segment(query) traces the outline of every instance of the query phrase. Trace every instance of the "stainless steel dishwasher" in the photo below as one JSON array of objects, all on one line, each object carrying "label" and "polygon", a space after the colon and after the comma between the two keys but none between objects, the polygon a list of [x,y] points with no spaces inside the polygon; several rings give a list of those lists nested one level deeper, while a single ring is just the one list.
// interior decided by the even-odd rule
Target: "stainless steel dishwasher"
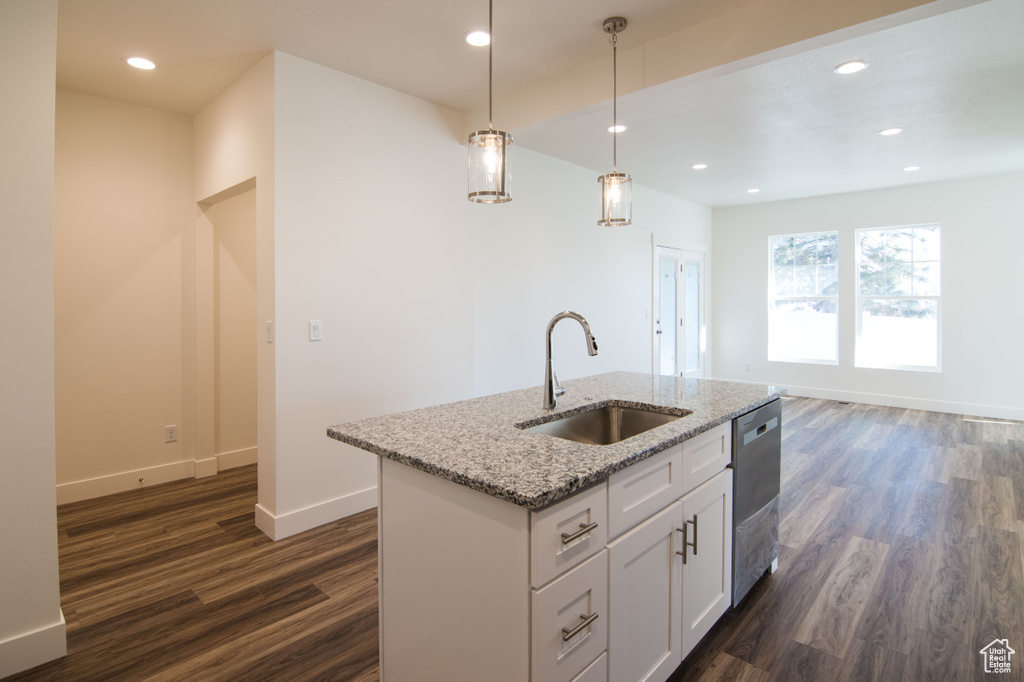
[{"label": "stainless steel dishwasher", "polygon": [[733,519],[733,590],[732,603],[735,608],[767,569],[776,570],[779,553],[779,542],[781,447],[781,400],[774,401],[734,419],[732,435],[732,467],[734,472]]}]

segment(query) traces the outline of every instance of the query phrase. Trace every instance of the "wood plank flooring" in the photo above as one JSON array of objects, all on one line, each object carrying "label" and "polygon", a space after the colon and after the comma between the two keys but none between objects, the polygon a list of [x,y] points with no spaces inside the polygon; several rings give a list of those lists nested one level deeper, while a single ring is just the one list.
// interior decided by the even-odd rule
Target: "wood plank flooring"
[{"label": "wood plank flooring", "polygon": [[58,681],[115,680],[232,680],[378,680],[376,510],[371,510],[274,543],[255,527],[256,466],[233,469],[210,478],[184,481],[58,507],[58,529],[62,606],[68,626],[68,656],[9,679]]},{"label": "wood plank flooring", "polygon": [[[874,680],[898,682],[1024,679],[1024,461],[1024,424],[955,415],[797,398],[784,402],[780,569],[773,575],[761,580],[740,606],[725,615],[670,679],[674,682],[697,680]],[[1021,658],[1011,657],[1012,674],[985,675],[980,649],[996,639],[1006,638]]]},{"label": "wood plank flooring", "polygon": [[[729,611],[673,675],[671,682],[725,680],[875,680],[886,681],[1024,679],[1024,424],[993,420],[969,421],[956,415],[796,398],[784,401],[780,570],[760,581],[737,609]],[[376,518],[373,510],[273,543],[254,527],[256,467],[244,467],[207,479],[185,481],[59,507],[58,518],[62,604],[68,623],[69,656],[4,681],[105,680],[377,680]],[[1015,651],[1010,675],[984,675],[981,647],[1004,637]]]}]

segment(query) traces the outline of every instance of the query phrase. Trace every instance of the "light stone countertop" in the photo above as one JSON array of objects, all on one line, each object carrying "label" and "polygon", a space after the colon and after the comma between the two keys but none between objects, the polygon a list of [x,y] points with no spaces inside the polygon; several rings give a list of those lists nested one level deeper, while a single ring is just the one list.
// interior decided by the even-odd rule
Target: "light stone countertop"
[{"label": "light stone countertop", "polygon": [[[330,426],[326,434],[337,440],[530,509],[540,508],[608,478],[611,474],[784,395],[787,389],[768,385],[692,379],[623,372],[615,372],[562,382],[566,390],[555,410],[543,410],[541,386]],[[611,445],[584,444],[516,428],[550,421],[553,415],[571,415],[608,400],[625,405],[636,403],[691,410],[692,414]]]}]

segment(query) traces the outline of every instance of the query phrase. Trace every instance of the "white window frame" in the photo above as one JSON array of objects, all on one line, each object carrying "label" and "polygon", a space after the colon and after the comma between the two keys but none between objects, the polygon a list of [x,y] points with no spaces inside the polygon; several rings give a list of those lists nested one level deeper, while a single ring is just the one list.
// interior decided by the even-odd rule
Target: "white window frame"
[{"label": "white window frame", "polygon": [[[781,296],[776,293],[775,280],[775,255],[772,241],[778,238],[793,237],[807,237],[821,235],[835,235],[838,243],[839,237],[839,230],[825,230],[814,232],[776,234],[770,235],[768,241],[769,276],[768,301],[767,357],[770,362],[784,362],[835,366],[839,364],[839,339],[840,299],[838,289],[835,296]],[[801,299],[809,301],[824,300],[834,301],[836,310],[835,346],[832,359],[808,358],[788,355],[773,347],[772,342],[771,316],[775,305],[775,301],[780,298],[793,299]]]},{"label": "white window frame", "polygon": [[[854,366],[859,369],[873,369],[930,372],[940,373],[942,369],[942,302],[943,280],[941,223],[926,223],[922,224],[883,227],[859,228],[855,230],[855,289],[856,301],[855,305],[856,323]],[[876,232],[931,227],[939,228],[939,295],[886,296],[882,295],[863,295],[861,289],[861,234],[867,232]],[[862,364],[859,352],[861,345],[863,318],[863,305],[865,300],[903,300],[934,300],[936,304],[936,365],[910,365],[896,364],[888,365]]]}]

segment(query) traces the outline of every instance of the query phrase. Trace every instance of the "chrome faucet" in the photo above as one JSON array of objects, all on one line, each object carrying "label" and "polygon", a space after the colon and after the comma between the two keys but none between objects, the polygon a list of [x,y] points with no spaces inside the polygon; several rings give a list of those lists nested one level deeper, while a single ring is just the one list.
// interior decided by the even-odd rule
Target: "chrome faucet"
[{"label": "chrome faucet", "polygon": [[595,357],[598,353],[598,347],[585,318],[573,311],[564,311],[554,316],[548,324],[546,335],[546,361],[544,391],[544,409],[554,409],[557,405],[557,397],[565,393],[565,389],[560,385],[554,372],[552,363],[551,338],[554,327],[559,320],[566,318],[572,318],[579,322],[582,326],[585,334],[588,354]]}]

